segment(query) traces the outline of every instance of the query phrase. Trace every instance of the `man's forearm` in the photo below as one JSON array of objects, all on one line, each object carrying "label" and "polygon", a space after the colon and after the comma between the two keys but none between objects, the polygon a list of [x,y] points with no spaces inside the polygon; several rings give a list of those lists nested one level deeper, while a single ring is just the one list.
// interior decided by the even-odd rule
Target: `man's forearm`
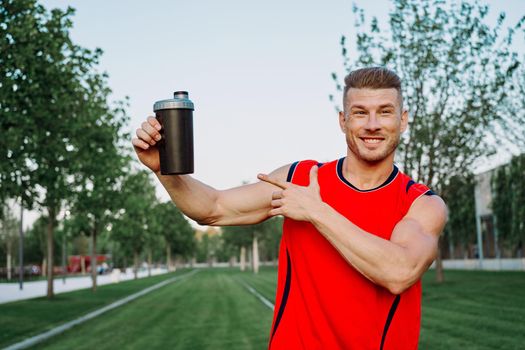
[{"label": "man's forearm", "polygon": [[201,182],[188,175],[162,175],[159,173],[155,173],[177,207],[187,216],[201,224],[208,224],[213,221],[213,218],[216,212],[218,191],[212,187]]},{"label": "man's forearm", "polygon": [[413,267],[411,265],[404,248],[394,243],[364,231],[337,212],[327,204],[323,203],[318,210],[316,210],[311,222],[351,265],[373,282],[382,286],[397,294],[408,279]]}]

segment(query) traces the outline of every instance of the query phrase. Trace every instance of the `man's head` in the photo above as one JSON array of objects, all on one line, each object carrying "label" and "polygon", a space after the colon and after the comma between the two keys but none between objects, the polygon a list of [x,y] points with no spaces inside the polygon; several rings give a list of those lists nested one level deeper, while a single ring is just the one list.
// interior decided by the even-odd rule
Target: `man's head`
[{"label": "man's head", "polygon": [[370,163],[377,163],[392,155],[399,143],[401,133],[406,129],[408,121],[408,112],[403,109],[401,86],[401,80],[394,72],[382,67],[371,67],[353,71],[345,77],[345,85],[343,99],[343,111],[339,115],[341,129],[345,133],[347,144],[351,152],[358,158]]}]

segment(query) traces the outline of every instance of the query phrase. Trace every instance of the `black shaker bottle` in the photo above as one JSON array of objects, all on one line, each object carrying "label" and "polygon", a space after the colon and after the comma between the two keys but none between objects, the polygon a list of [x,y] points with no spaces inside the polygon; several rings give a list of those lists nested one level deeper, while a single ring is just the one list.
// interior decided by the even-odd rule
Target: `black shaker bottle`
[{"label": "black shaker bottle", "polygon": [[184,174],[194,173],[193,129],[193,114],[194,106],[188,97],[188,92],[184,91],[175,91],[173,99],[157,101],[154,105],[154,110],[157,119],[163,128],[160,131],[161,139],[158,143],[161,172],[162,175]]}]

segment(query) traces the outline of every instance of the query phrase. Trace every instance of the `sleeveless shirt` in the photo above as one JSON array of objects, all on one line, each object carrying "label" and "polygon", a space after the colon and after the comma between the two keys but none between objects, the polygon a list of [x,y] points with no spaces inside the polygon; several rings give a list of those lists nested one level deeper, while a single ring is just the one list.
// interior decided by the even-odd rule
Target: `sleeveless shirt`
[{"label": "sleeveless shirt", "polygon": [[[269,343],[269,350],[317,349],[376,350],[417,349],[420,330],[421,282],[418,281],[400,295],[393,295],[385,288],[370,281],[345,260],[311,223],[285,218],[280,246],[278,269],[278,280],[273,319]],[[403,219],[413,202],[421,196],[434,194],[426,186],[414,182],[394,165],[392,173],[382,185],[370,190],[359,190],[343,177],[343,158],[331,162],[323,164],[313,160],[300,161],[291,165],[287,181],[304,186],[309,185],[309,173],[312,166],[319,165],[318,178],[322,200],[350,221],[367,232],[388,240],[396,224]]]}]

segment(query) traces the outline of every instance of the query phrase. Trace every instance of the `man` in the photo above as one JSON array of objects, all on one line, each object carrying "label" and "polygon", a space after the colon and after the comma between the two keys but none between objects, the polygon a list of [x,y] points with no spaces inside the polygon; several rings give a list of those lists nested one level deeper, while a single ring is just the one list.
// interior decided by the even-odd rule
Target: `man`
[{"label": "man", "polygon": [[345,79],[343,110],[339,115],[339,123],[348,147],[346,157],[324,164],[309,160],[286,165],[267,175],[259,173],[260,182],[223,191],[216,190],[189,176],[160,176],[158,154],[155,145],[160,138],[158,122],[152,117],[142,124],[133,143],[140,160],[156,174],[176,205],[189,217],[204,225],[240,225],[257,223],[278,214],[285,217],[280,248],[275,312],[270,335],[269,349],[417,349],[420,327],[421,277],[436,257],[438,238],[445,224],[447,215],[445,203],[424,185],[415,183],[394,165],[395,150],[408,124],[408,113],[403,104],[400,78],[387,68],[373,67],[353,71]]}]

